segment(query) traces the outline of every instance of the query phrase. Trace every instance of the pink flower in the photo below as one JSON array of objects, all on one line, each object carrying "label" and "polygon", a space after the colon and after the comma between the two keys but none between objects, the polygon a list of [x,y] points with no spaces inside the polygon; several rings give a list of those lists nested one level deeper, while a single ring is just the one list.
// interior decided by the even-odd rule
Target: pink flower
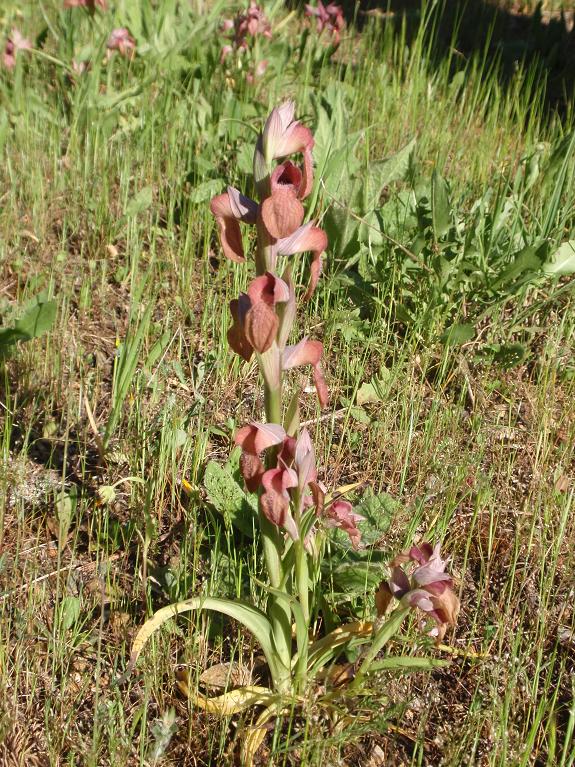
[{"label": "pink flower", "polygon": [[274,159],[279,159],[298,152],[303,153],[304,165],[298,196],[303,199],[310,194],[313,184],[313,169],[312,152],[314,144],[313,136],[310,130],[299,122],[294,120],[295,110],[295,102],[287,101],[273,110],[266,121],[261,137],[261,150],[265,163],[269,164]]},{"label": "pink flower", "polygon": [[220,239],[225,256],[231,260],[241,263],[245,261],[239,221],[252,224],[256,223],[258,204],[244,196],[236,188],[228,187],[227,192],[213,198],[210,204],[210,209],[218,224],[220,232]]},{"label": "pink flower", "polygon": [[[376,595],[376,604],[380,615],[384,614],[393,598],[400,600],[402,604],[420,609],[435,620],[437,626],[430,632],[439,642],[443,639],[448,627],[456,624],[460,606],[459,600],[453,589],[453,580],[445,571],[447,562],[441,558],[439,544],[432,548],[429,543],[423,543],[420,547],[414,546],[408,551],[397,556],[392,562],[391,578],[381,583]],[[405,563],[416,563],[409,577],[399,565]]]},{"label": "pink flower", "polygon": [[271,176],[271,195],[264,199],[260,207],[261,218],[268,232],[273,239],[279,239],[288,237],[301,225],[304,215],[304,209],[298,197],[302,180],[301,171],[292,163],[288,161],[276,167]]},{"label": "pink flower", "polygon": [[25,50],[29,50],[33,48],[31,41],[24,37],[17,28],[13,28],[10,37],[7,39],[3,56],[3,64],[8,69],[13,69],[16,64],[16,58],[19,52]]},{"label": "pink flower", "polygon": [[310,279],[307,291],[304,296],[304,301],[309,300],[313,294],[317,285],[322,268],[321,255],[327,249],[328,241],[326,233],[322,230],[315,226],[313,222],[309,222],[294,231],[291,235],[281,240],[277,243],[277,250],[280,255],[292,255],[308,251],[312,251],[313,257],[310,269]]},{"label": "pink flower", "polygon": [[[309,300],[315,290],[321,271],[321,256],[328,244],[326,233],[311,222],[300,226],[304,211],[298,198],[298,191],[301,187],[301,171],[290,162],[286,162],[276,168],[271,178],[272,194],[264,200],[261,206],[243,195],[235,188],[229,186],[226,192],[213,198],[209,207],[218,224],[221,244],[226,258],[241,263],[245,261],[240,227],[239,222],[255,224],[259,215],[271,239],[270,255],[272,262],[268,268],[274,268],[277,255],[292,255],[311,251],[313,256],[310,272],[310,281],[303,300]],[[284,232],[288,232],[287,236],[282,236]]]},{"label": "pink flower", "polygon": [[265,469],[259,456],[268,448],[282,443],[286,436],[285,431],[282,426],[275,424],[269,424],[253,423],[238,430],[235,436],[235,441],[242,449],[242,455],[240,461],[240,469],[249,490],[254,493],[260,485]]},{"label": "pink flower", "polygon": [[239,299],[230,302],[230,309],[234,323],[228,332],[228,340],[230,347],[247,361],[251,359],[253,351],[263,354],[270,349],[277,337],[280,326],[280,320],[275,308],[278,303],[285,303],[289,301],[291,295],[289,286],[282,280],[267,272],[266,274],[256,278],[250,283],[247,294],[241,293]]},{"label": "pink flower", "polygon": [[309,5],[305,5],[305,14],[310,17],[315,16],[317,19],[317,30],[320,35],[326,28],[332,35],[335,46],[339,44],[341,38],[340,33],[345,27],[345,22],[342,8],[334,3],[330,3],[324,6],[322,0],[318,0],[317,7]]},{"label": "pink flower", "polygon": [[[230,40],[230,44],[225,45],[220,56],[220,61],[223,62],[228,54],[233,50],[243,51],[248,48],[247,38],[250,37],[254,38],[260,35],[269,39],[272,37],[271,26],[265,14],[255,0],[251,0],[249,7],[244,11],[238,12],[234,19],[226,19],[222,21],[221,28],[224,33],[233,31]],[[257,76],[257,68],[254,74]]]},{"label": "pink flower", "polygon": [[64,0],[64,8],[80,7],[84,7],[93,12],[96,7],[101,9],[103,11],[107,11],[107,4],[106,0]]},{"label": "pink flower", "polygon": [[107,42],[107,47],[109,51],[114,51],[116,50],[123,56],[132,58],[135,53],[136,47],[136,42],[127,28],[118,28],[113,30],[112,31]]},{"label": "pink flower", "polygon": [[364,520],[364,517],[354,512],[351,504],[347,501],[341,500],[336,500],[325,510],[326,524],[329,527],[333,527],[341,529],[348,534],[354,549],[358,549],[361,539],[361,533],[357,527],[357,523]]},{"label": "pink flower", "polygon": [[297,486],[298,482],[297,475],[292,469],[279,467],[266,471],[263,475],[261,481],[265,491],[260,497],[260,505],[262,512],[270,522],[284,528],[293,540],[297,540],[300,536],[294,519],[290,512],[290,496],[288,490]]}]

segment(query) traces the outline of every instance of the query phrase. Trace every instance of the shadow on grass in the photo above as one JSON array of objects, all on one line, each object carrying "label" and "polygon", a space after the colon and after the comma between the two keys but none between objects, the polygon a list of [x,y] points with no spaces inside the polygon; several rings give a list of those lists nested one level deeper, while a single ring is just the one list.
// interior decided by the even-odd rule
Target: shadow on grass
[{"label": "shadow on grass", "polygon": [[[575,2],[569,11],[543,11],[541,2],[531,13],[513,11],[494,0],[439,0],[434,11],[431,2],[425,4],[428,10],[422,11],[422,0],[337,0],[344,10],[348,25],[361,29],[371,17],[379,18],[382,24],[391,24],[398,31],[405,25],[406,41],[409,46],[421,32],[421,25],[426,23],[425,35],[431,43],[429,47],[431,63],[438,64],[455,49],[459,55],[468,59],[474,54],[482,54],[489,58],[497,58],[501,61],[500,74],[502,84],[506,84],[519,66],[535,66],[538,76],[546,79],[545,104],[548,111],[565,112],[568,103],[573,101],[575,85]],[[305,2],[292,0],[291,6],[303,12]]]}]

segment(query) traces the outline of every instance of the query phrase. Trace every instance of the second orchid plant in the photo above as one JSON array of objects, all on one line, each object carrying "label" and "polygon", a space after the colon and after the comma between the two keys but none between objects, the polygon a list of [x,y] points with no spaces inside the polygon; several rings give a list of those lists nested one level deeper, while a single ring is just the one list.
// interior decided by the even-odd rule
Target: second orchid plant
[{"label": "second orchid plant", "polygon": [[[380,653],[412,608],[420,609],[435,626],[428,632],[439,640],[456,621],[459,603],[438,548],[424,543],[393,560],[391,580],[382,583],[375,599],[380,617],[373,622],[357,622],[344,625],[320,638],[310,637],[313,619],[319,614],[313,598],[320,569],[322,528],[337,527],[347,533],[355,549],[361,545],[360,518],[345,499],[331,501],[318,477],[313,445],[308,431],[299,427],[299,403],[302,392],[297,384],[288,391],[287,374],[294,368],[310,366],[320,407],[327,405],[328,392],[321,364],[323,349],[322,342],[305,338],[290,344],[297,308],[296,294],[289,264],[280,278],[277,270],[281,257],[308,252],[312,254],[309,283],[303,299],[312,297],[322,270],[322,255],[327,247],[327,236],[312,220],[304,224],[303,200],[310,194],[313,184],[312,150],[315,142],[310,129],[295,119],[295,104],[289,100],[271,111],[255,145],[253,167],[256,202],[232,187],[210,201],[225,256],[236,262],[245,262],[240,222],[256,226],[255,275],[244,292],[231,302],[228,341],[231,349],[246,361],[257,359],[264,390],[265,419],[242,426],[234,436],[241,449],[240,468],[248,491],[259,493],[259,525],[268,581],[265,585],[265,609],[243,602],[205,596],[192,598],[160,610],[142,628],[135,639],[131,660],[132,667],[150,636],[159,626],[179,612],[201,609],[215,610],[234,618],[254,634],[264,653],[269,670],[270,687],[249,686],[212,699],[197,693],[191,696],[197,705],[211,712],[231,714],[257,704],[265,707],[245,741],[244,760],[248,762],[266,733],[261,724],[284,709],[289,701],[302,700],[320,674],[325,681],[326,666],[332,665],[347,647],[368,646],[344,678],[356,690],[370,672],[393,664],[381,665]],[[295,164],[288,157],[301,154],[302,165]],[[398,606],[386,616],[393,598],[399,600]],[[411,562],[408,573],[399,566]],[[418,659],[422,669],[427,659]]]}]

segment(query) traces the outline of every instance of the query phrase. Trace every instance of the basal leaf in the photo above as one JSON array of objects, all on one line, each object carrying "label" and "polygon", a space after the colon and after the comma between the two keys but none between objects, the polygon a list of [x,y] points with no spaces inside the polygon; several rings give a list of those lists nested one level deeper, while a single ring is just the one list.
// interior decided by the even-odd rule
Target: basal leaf
[{"label": "basal leaf", "polygon": [[418,671],[421,670],[429,670],[449,666],[452,662],[440,659],[411,656],[399,656],[397,657],[391,657],[382,659],[371,664],[368,673],[373,673],[378,671],[391,670]]},{"label": "basal leaf", "polygon": [[575,240],[563,242],[547,263],[543,264],[543,270],[545,274],[552,276],[560,276],[569,275],[575,273]]},{"label": "basal leaf", "polygon": [[153,188],[150,186],[145,186],[128,202],[125,212],[126,216],[130,218],[146,211],[151,207],[153,200]]},{"label": "basal leaf", "polygon": [[367,184],[364,185],[365,192],[364,203],[364,212],[370,211],[379,207],[379,201],[382,193],[386,186],[395,181],[404,179],[409,169],[410,159],[416,144],[416,140],[414,137],[409,143],[387,159],[381,161],[377,161],[370,164],[367,176]]},{"label": "basal leaf", "polygon": [[471,340],[475,337],[475,327],[468,323],[459,323],[453,325],[445,331],[441,337],[442,341],[449,346],[459,346]]},{"label": "basal leaf", "polygon": [[264,612],[249,604],[238,600],[234,601],[226,599],[207,597],[195,597],[165,607],[156,612],[139,630],[134,640],[128,666],[128,673],[133,670],[142,651],[149,640],[158,629],[169,620],[180,614],[195,610],[212,610],[228,616],[236,620],[248,629],[255,637],[262,648],[273,678],[277,678],[280,662],[275,651],[271,624]]},{"label": "basal leaf", "polygon": [[210,461],[206,467],[204,475],[204,485],[208,499],[213,506],[224,518],[228,524],[232,524],[243,533],[249,536],[253,536],[254,524],[254,519],[257,513],[257,509],[253,501],[238,483],[229,465],[221,466],[216,461]]},{"label": "basal leaf", "polygon": [[19,341],[27,341],[38,337],[49,331],[52,327],[56,318],[57,308],[57,303],[53,300],[48,301],[40,301],[34,302],[18,320],[14,324],[13,328],[0,329],[0,346],[8,345]]}]

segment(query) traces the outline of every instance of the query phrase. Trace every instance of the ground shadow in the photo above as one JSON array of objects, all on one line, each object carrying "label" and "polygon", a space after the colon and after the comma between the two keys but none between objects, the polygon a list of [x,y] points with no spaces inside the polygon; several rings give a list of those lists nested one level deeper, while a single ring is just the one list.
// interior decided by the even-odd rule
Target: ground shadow
[{"label": "ground shadow", "polygon": [[[505,84],[520,65],[537,63],[539,75],[547,80],[545,104],[548,110],[564,112],[568,103],[573,102],[575,85],[575,2],[571,10],[553,12],[542,9],[541,4],[530,14],[507,9],[493,0],[440,0],[434,13],[434,24],[428,24],[429,35],[433,34],[432,63],[438,63],[455,49],[466,58],[477,52],[499,58],[501,62],[501,80]],[[425,17],[421,9],[421,0],[339,0],[348,23],[361,29],[370,17],[378,17],[383,24],[390,24],[398,29],[405,24],[408,44],[419,32]],[[290,6],[303,10],[305,3],[293,0]]]}]

